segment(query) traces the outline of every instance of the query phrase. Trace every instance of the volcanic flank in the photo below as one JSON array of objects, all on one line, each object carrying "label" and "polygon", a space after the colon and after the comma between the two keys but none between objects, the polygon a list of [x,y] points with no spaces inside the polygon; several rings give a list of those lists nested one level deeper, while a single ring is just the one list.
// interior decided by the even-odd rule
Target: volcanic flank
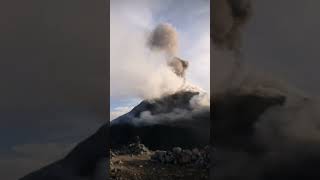
[{"label": "volcanic flank", "polygon": [[198,96],[200,92],[181,91],[172,95],[164,96],[163,98],[150,101],[148,100],[143,101],[130,112],[112,121],[111,126],[111,146],[115,147],[119,145],[123,145],[129,143],[134,137],[139,136],[143,144],[154,150],[161,149],[171,149],[176,146],[180,146],[186,148],[190,148],[208,145],[210,132],[209,126],[210,124],[210,113],[209,108],[205,108],[197,110],[194,110],[190,103],[193,97]]},{"label": "volcanic flank", "polygon": [[[207,167],[202,164],[209,161],[208,151],[202,155],[196,155],[190,152],[198,152],[197,149],[208,149],[210,134],[210,112],[209,107],[202,107],[196,110],[193,102],[200,96],[200,92],[186,91],[180,91],[173,94],[164,96],[158,99],[146,100],[143,101],[129,112],[112,121],[110,126],[111,144],[110,143],[112,152],[122,152],[124,148],[126,153],[117,155],[111,157],[111,177],[115,179],[119,178],[126,179],[134,178],[141,179],[173,179],[208,179]],[[141,154],[135,154],[139,150],[140,144],[136,145],[132,144],[138,136],[139,142],[150,150],[143,150]],[[180,153],[172,153],[176,149],[182,149]],[[131,150],[133,146],[137,146],[136,150]]]}]

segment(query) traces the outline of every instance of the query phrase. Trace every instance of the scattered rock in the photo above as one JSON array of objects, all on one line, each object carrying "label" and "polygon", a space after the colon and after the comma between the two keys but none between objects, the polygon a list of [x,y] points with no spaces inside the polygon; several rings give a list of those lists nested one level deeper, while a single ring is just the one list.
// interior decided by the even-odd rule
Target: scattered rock
[{"label": "scattered rock", "polygon": [[182,152],[182,148],[178,147],[174,147],[172,151],[174,152],[172,153],[179,154]]},{"label": "scattered rock", "polygon": [[187,149],[183,149],[179,147],[176,147],[171,150],[173,151],[159,151],[161,150],[155,151],[155,152],[151,157],[152,160],[165,164],[172,164],[189,165],[193,165],[201,167],[209,167],[209,161],[210,157],[209,155],[210,149],[209,147],[205,147],[205,148],[200,150],[197,148],[195,148],[191,150]]},{"label": "scattered rock", "polygon": [[134,137],[134,142],[129,144],[130,145],[123,146],[123,147],[112,151],[111,153],[111,157],[115,156],[116,155],[126,154],[135,155],[139,155],[146,154],[150,153],[150,151],[147,147],[142,144],[141,145],[140,139],[141,138],[137,137],[135,139]]},{"label": "scattered rock", "polygon": [[110,152],[111,161],[110,162],[110,180],[138,180],[149,179],[160,180],[164,179],[168,180],[183,179],[193,179],[206,180],[208,179],[209,157],[210,147],[188,149],[184,149],[180,147],[175,147],[171,150],[166,151],[160,150],[152,151],[142,144],[139,137],[136,137],[132,143],[117,149],[112,149]]}]

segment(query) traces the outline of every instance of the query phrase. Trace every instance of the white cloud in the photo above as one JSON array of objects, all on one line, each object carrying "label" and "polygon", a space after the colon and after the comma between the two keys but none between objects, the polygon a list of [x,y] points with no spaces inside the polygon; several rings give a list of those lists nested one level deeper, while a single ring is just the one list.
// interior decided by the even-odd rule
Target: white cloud
[{"label": "white cloud", "polygon": [[190,59],[189,61],[190,67],[187,72],[187,79],[188,79],[193,83],[201,87],[210,94],[210,36],[209,32],[204,32],[200,34],[198,38],[188,45],[187,49],[190,49],[188,53]]}]

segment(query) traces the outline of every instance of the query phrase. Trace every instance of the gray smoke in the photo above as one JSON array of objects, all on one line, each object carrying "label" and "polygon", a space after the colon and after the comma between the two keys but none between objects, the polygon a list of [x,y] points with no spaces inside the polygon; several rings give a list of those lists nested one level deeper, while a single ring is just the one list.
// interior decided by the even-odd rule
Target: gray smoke
[{"label": "gray smoke", "polygon": [[148,43],[151,49],[156,50],[164,51],[167,55],[171,58],[177,55],[179,47],[179,41],[178,34],[176,30],[171,24],[165,23],[161,23],[154,29],[150,35]]},{"label": "gray smoke", "polygon": [[[122,5],[111,8],[111,27],[110,32],[112,35],[110,38],[110,55],[111,63],[110,61],[111,92],[111,96],[116,97],[137,97],[145,99],[160,97],[165,94],[175,93],[183,84],[183,79],[175,74],[168,65],[167,60],[168,59],[167,54],[154,49],[151,50],[147,43],[150,39],[149,34],[153,21],[148,22],[147,20],[150,15],[145,15],[139,11],[134,9],[130,10],[124,10],[125,9]],[[136,18],[132,19],[133,14]],[[121,12],[126,11],[126,14]]]},{"label": "gray smoke", "polygon": [[[134,2],[126,0],[119,1],[111,0],[110,19],[110,45],[110,66],[111,96],[117,98],[137,97],[143,99],[148,99],[157,98],[167,94],[172,94],[184,88],[188,80],[196,83],[205,84],[205,89],[208,90],[209,55],[209,38],[206,32],[209,30],[208,23],[204,23],[204,19],[198,20],[199,28],[191,27],[192,31],[198,34],[197,39],[193,40],[193,33],[189,32],[189,28],[179,37],[178,33],[174,26],[165,21],[159,24],[154,16],[161,8],[161,11],[173,7],[168,7],[167,3],[158,1],[144,1]],[[189,48],[185,56],[189,57],[188,61],[192,64],[191,69],[188,62],[180,57],[179,52],[179,38],[184,41],[184,46]],[[192,4],[189,13],[196,13],[195,17],[200,16],[197,9],[192,9],[194,2],[185,1]],[[186,73],[188,67],[190,71]]]},{"label": "gray smoke", "polygon": [[168,66],[172,69],[175,74],[180,77],[185,77],[185,73],[188,66],[188,62],[179,58],[176,57],[178,53],[179,47],[179,41],[178,34],[176,30],[171,24],[165,23],[161,23],[152,31],[149,37],[148,42],[148,46],[149,46],[151,50],[164,52],[166,57],[167,57],[167,62]]},{"label": "gray smoke", "polygon": [[[193,96],[189,97],[185,96],[187,97],[182,96],[181,98],[186,98],[186,103],[180,106],[175,106],[175,103],[170,103],[170,101],[177,101],[174,99],[166,99],[167,103],[163,104],[159,103],[157,107],[159,112],[158,113],[154,113],[153,111],[148,110],[142,111],[140,115],[135,121],[135,123],[159,124],[177,121],[182,120],[192,121],[196,121],[197,117],[202,115],[205,114],[210,114],[210,100],[207,93],[203,92],[196,92]],[[178,92],[182,94],[184,93],[182,92]],[[166,112],[165,109],[169,109]]]},{"label": "gray smoke", "polygon": [[176,57],[172,58],[172,59],[168,61],[168,65],[172,68],[173,71],[177,76],[182,77],[184,78],[186,73],[186,71],[188,67],[188,62],[179,58]]}]

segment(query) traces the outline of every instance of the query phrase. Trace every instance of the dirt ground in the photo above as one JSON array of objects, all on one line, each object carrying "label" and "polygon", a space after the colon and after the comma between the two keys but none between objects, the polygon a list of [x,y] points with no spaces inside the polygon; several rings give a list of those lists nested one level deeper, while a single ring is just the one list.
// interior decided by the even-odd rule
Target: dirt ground
[{"label": "dirt ground", "polygon": [[207,180],[209,175],[207,169],[189,166],[178,165],[168,164],[162,164],[158,162],[151,160],[152,151],[151,153],[139,155],[117,155],[111,158],[110,172],[111,176],[111,180]]}]

